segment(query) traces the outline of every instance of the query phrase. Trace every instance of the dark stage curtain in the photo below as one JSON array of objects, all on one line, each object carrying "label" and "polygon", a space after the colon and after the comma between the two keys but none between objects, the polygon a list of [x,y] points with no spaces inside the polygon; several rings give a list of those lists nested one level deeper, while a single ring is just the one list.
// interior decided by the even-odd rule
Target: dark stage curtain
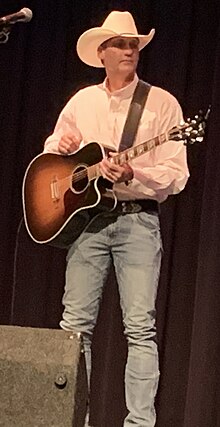
[{"label": "dark stage curtain", "polygon": [[[131,11],[136,19],[139,30],[143,34],[156,27],[156,36],[150,45],[142,51],[138,76],[172,92],[181,103],[185,117],[192,116],[200,109],[206,110],[210,103],[212,107],[204,143],[188,147],[188,157],[191,176],[184,191],[164,203],[161,210],[161,224],[163,236],[164,254],[157,304],[158,312],[158,335],[160,354],[161,378],[157,397],[158,427],[216,427],[220,425],[220,397],[219,374],[220,344],[220,261],[220,169],[218,165],[220,158],[220,43],[219,2],[214,0],[174,0],[116,1],[26,0],[25,4],[20,0],[0,0],[0,16],[15,12],[26,6],[33,10],[33,18],[31,23],[14,25],[8,42],[0,45],[0,82],[1,100],[0,104],[1,132],[1,218],[0,275],[1,279],[0,296],[0,323],[37,327],[58,328],[61,315],[65,268],[65,251],[33,243],[26,232],[22,219],[22,181],[26,168],[33,157],[42,151],[44,139],[51,133],[59,112],[71,95],[79,88],[102,80],[104,75],[102,71],[90,68],[81,63],[76,54],[75,45],[78,37],[83,31],[100,23],[112,9]],[[93,371],[92,416],[95,425],[99,427],[120,427],[125,413],[123,375],[126,356],[126,347],[122,332],[121,314],[119,306],[117,289],[113,270],[106,286],[94,339]]]}]

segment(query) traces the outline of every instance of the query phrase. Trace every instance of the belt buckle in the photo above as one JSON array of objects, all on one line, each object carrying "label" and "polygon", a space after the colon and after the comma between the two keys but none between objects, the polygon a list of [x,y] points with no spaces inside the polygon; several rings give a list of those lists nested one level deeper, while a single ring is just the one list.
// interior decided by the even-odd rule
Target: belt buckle
[{"label": "belt buckle", "polygon": [[141,206],[137,203],[130,201],[132,202],[122,202],[122,213],[137,213],[141,211],[142,210]]}]

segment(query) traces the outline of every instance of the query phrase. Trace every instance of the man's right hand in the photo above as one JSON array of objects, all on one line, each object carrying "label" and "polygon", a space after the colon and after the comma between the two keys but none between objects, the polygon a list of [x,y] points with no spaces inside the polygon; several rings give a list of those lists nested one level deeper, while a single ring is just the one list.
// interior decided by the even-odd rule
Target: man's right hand
[{"label": "man's right hand", "polygon": [[76,128],[73,132],[65,134],[62,136],[58,144],[58,149],[61,154],[65,154],[67,155],[72,153],[78,149],[81,141],[83,139],[81,134],[79,130]]}]

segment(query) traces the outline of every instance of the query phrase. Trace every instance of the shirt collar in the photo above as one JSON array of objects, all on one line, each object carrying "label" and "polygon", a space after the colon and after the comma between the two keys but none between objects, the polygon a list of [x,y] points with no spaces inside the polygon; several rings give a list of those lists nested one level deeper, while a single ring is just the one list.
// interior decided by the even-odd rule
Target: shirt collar
[{"label": "shirt collar", "polygon": [[108,88],[107,87],[107,79],[106,77],[104,81],[101,85],[101,87],[110,97],[113,96],[119,97],[123,99],[128,98],[133,94],[139,79],[136,73],[133,80],[133,81],[126,86],[120,89],[113,91],[115,92],[110,92]]}]

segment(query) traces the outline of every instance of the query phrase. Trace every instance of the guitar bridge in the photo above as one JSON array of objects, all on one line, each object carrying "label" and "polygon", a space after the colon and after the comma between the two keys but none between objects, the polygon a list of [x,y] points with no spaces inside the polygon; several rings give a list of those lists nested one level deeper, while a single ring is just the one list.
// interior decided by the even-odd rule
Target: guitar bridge
[{"label": "guitar bridge", "polygon": [[58,183],[58,179],[56,178],[54,178],[50,185],[51,189],[51,197],[53,201],[58,201],[60,198]]}]

